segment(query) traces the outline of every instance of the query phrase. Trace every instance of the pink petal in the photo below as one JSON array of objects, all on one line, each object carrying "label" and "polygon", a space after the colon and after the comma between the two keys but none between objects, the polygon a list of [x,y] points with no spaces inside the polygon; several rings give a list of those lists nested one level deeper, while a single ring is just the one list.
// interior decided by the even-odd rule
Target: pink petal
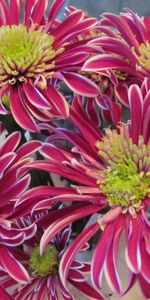
[{"label": "pink petal", "polygon": [[104,13],[102,16],[111,21],[111,24],[117,28],[120,33],[121,33],[123,37],[132,48],[133,45],[135,49],[137,49],[139,48],[139,44],[136,38],[127,22],[122,18],[121,17],[111,13]]},{"label": "pink petal", "polygon": [[71,283],[76,289],[82,291],[80,292],[88,296],[88,299],[90,296],[90,299],[97,300],[97,299],[101,300],[105,300],[106,298],[99,292],[101,291],[96,291],[96,289],[95,289],[87,282],[86,281],[82,282],[77,282],[69,279],[69,280]]},{"label": "pink petal", "polygon": [[91,270],[92,281],[94,285],[98,288],[101,288],[102,282],[102,277],[104,266],[108,251],[111,246],[114,234],[114,226],[110,225],[109,225],[105,227],[104,232],[103,232],[101,237],[95,248],[92,261]]},{"label": "pink petal", "polygon": [[30,181],[30,176],[29,174],[27,175],[21,179],[16,181],[12,186],[9,186],[7,190],[3,191],[0,195],[0,207],[4,205],[4,203],[7,203],[8,202],[17,196],[22,193],[28,188]]},{"label": "pink petal", "polygon": [[117,69],[122,71],[127,72],[130,74],[135,74],[135,68],[129,63],[122,59],[118,57],[116,57],[110,54],[101,54],[92,57],[86,61],[82,69],[82,70],[87,71],[93,72],[94,71],[99,71],[111,69]]},{"label": "pink petal", "polygon": [[17,88],[11,88],[10,95],[10,105],[11,111],[13,115],[14,118],[19,125],[27,130],[35,132],[39,131],[39,130],[34,120],[29,113],[25,107],[22,101],[21,96],[22,95],[19,95]]},{"label": "pink petal", "polygon": [[36,154],[34,153],[39,150],[41,147],[42,143],[39,141],[34,140],[30,141],[26,143],[19,147],[20,148],[16,151],[17,155],[17,161],[26,157],[32,154]]},{"label": "pink petal", "polygon": [[12,255],[5,246],[1,246],[0,244],[0,254],[1,252],[0,259],[0,263],[2,267],[14,280],[18,281],[23,284],[25,284],[29,282],[30,280],[29,276],[27,272],[24,268]]},{"label": "pink petal", "polygon": [[[141,230],[142,225],[140,221],[139,223],[138,217],[137,219],[133,219],[129,224],[129,230],[127,242],[126,253],[126,259],[130,269],[131,269],[132,272],[137,273],[141,270],[141,261],[142,259],[140,251]],[[137,228],[139,228],[138,230],[137,232]]]},{"label": "pink petal", "polygon": [[61,260],[60,265],[60,270],[59,268],[60,273],[60,277],[62,281],[64,286],[67,284],[65,284],[68,274],[68,273],[74,259],[79,252],[82,248],[85,243],[98,231],[99,227],[98,223],[96,223],[89,226],[79,234],[75,240],[69,247],[64,254]]},{"label": "pink petal", "polygon": [[11,25],[15,24],[18,25],[19,23],[20,6],[20,0],[9,0],[9,4],[10,16]]},{"label": "pink petal", "polygon": [[19,143],[21,138],[21,135],[19,131],[18,132],[14,132],[7,137],[3,144],[0,148],[0,156],[1,156],[9,152],[11,152],[15,150]]},{"label": "pink petal", "polygon": [[75,73],[69,72],[62,72],[62,75],[63,79],[70,89],[76,93],[80,95],[86,96],[89,97],[93,97],[97,96],[100,92],[100,90],[98,86],[93,82],[89,79],[81,75]]},{"label": "pink petal", "polygon": [[[44,16],[45,11],[47,6],[47,0],[39,0],[35,1],[35,4],[33,9],[32,10],[31,17],[34,23],[40,24],[40,23],[42,20]],[[28,0],[27,1],[28,3]]]},{"label": "pink petal", "polygon": [[123,226],[122,222],[117,222],[116,225],[116,230],[115,235],[112,242],[112,246],[109,249],[107,255],[106,263],[105,268],[105,275],[110,288],[119,294],[121,293],[121,285],[120,280],[117,269],[117,264],[118,248],[120,240],[121,234],[122,234]]},{"label": "pink petal", "polygon": [[56,110],[59,115],[63,118],[67,118],[69,114],[69,106],[65,98],[60,94],[58,90],[51,85],[49,84],[47,87],[46,93],[43,92],[43,93],[47,99],[51,104]]},{"label": "pink petal", "polygon": [[25,20],[24,21],[27,26],[29,19],[31,16],[31,12],[33,8],[33,6],[35,2],[35,0],[29,0],[31,1],[26,1],[25,4]]},{"label": "pink petal", "polygon": [[72,213],[69,212],[69,213],[64,216],[64,218],[62,218],[58,219],[54,222],[47,228],[42,236],[40,244],[40,251],[42,254],[45,248],[48,244],[51,239],[59,232],[64,228],[73,222],[83,217],[84,216],[86,216],[96,212],[99,210],[99,206],[93,205],[95,204],[86,205],[80,204],[82,205],[76,205],[75,208],[72,208]]},{"label": "pink petal", "polygon": [[142,121],[143,113],[143,99],[140,88],[136,85],[132,85],[129,89],[129,102],[131,114],[131,124],[130,126],[131,136],[134,143],[137,144],[139,139],[139,135],[141,134]]},{"label": "pink petal", "polygon": [[35,106],[38,108],[45,109],[50,109],[51,107],[48,102],[44,97],[40,91],[36,88],[30,84],[28,83],[26,84],[25,84],[23,88],[25,93],[25,94],[30,102]]},{"label": "pink petal", "polygon": [[75,11],[65,18],[56,28],[57,29],[54,29],[52,33],[54,35],[56,42],[58,39],[61,40],[61,37],[65,34],[66,36],[69,30],[70,32],[70,29],[73,29],[74,25],[75,25],[80,21],[81,21],[83,17],[83,13],[82,10],[77,10]]},{"label": "pink petal", "polygon": [[1,285],[0,288],[0,298],[4,300],[13,300],[13,299],[5,290]]},{"label": "pink petal", "polygon": [[48,20],[49,26],[51,25],[57,16],[61,8],[65,2],[65,0],[53,0],[53,1],[50,7],[48,16]]},{"label": "pink petal", "polygon": [[142,293],[145,299],[146,297],[146,299],[150,298],[150,282],[146,281],[143,276],[142,277],[140,273],[138,276],[138,278],[139,282]]},{"label": "pink petal", "polygon": [[17,155],[13,152],[9,152],[11,153],[7,153],[0,157],[0,179],[3,175],[3,173],[15,158],[16,156]]}]

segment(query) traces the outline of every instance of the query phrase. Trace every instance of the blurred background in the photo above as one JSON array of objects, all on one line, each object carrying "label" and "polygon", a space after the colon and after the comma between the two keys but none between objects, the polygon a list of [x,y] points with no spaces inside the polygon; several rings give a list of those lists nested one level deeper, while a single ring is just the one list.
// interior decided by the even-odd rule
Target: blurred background
[{"label": "blurred background", "polygon": [[[119,13],[125,7],[127,7],[135,11],[141,16],[146,15],[150,15],[150,0],[103,0],[66,0],[66,5],[76,6],[76,7],[84,9],[88,14],[88,15],[93,16],[100,17],[98,16],[104,12],[108,12]],[[49,3],[53,2],[51,1],[53,0],[49,0]]]}]

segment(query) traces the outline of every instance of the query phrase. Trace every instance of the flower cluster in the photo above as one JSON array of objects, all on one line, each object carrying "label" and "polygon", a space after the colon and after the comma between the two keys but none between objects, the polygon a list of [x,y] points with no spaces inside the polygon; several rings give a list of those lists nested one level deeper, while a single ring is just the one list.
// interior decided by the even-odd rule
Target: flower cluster
[{"label": "flower cluster", "polygon": [[[64,9],[64,18],[57,18],[64,6],[64,0],[53,0],[49,8],[47,0],[0,0],[0,174],[0,298],[8,300],[15,299],[53,300],[94,299],[104,300],[114,293],[119,298],[128,293],[137,281],[144,298],[150,298],[150,223],[149,219],[150,197],[150,35],[149,17],[140,17],[128,8],[120,15],[105,13],[98,19],[86,15],[82,10],[71,6]],[[120,270],[120,247],[124,257],[124,264],[128,273],[126,283],[123,282]],[[91,261],[86,261],[86,255],[90,253]]]}]

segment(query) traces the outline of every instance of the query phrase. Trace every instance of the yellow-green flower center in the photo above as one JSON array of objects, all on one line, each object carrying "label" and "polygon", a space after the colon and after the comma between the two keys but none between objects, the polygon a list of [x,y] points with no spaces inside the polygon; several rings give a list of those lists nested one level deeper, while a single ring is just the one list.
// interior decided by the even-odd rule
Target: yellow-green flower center
[{"label": "yellow-green flower center", "polygon": [[43,31],[41,26],[36,30],[32,27],[27,30],[26,26],[19,24],[21,25],[3,26],[0,27],[0,87],[1,87],[8,83],[13,85],[17,82],[23,82],[30,78],[36,79],[40,76],[47,78],[51,77],[52,71],[55,65],[54,58],[65,49],[61,48],[56,51],[53,46],[54,41],[54,37]]},{"label": "yellow-green flower center", "polygon": [[99,152],[100,157],[103,158],[107,166],[105,170],[99,172],[99,179],[97,182],[103,192],[107,197],[110,205],[120,205],[124,207],[132,205],[134,207],[138,207],[140,202],[146,197],[150,190],[150,146],[146,146],[143,141],[141,136],[139,140],[139,145],[134,145],[130,137],[127,141],[123,134],[118,134],[115,130],[113,131],[108,130],[106,135],[101,142],[98,142],[97,145]]},{"label": "yellow-green flower center", "polygon": [[48,245],[48,246],[45,250],[44,254],[41,257],[40,255],[39,246],[35,247],[32,253],[29,264],[31,268],[33,271],[41,276],[53,275],[57,273],[58,272],[59,262],[58,256],[58,252],[54,246],[52,245]]},{"label": "yellow-green flower center", "polygon": [[142,43],[139,47],[139,49],[140,55],[138,55],[137,56],[134,51],[135,56],[136,55],[139,65],[142,67],[146,68],[146,69],[150,70],[150,44],[148,40],[146,43]]}]

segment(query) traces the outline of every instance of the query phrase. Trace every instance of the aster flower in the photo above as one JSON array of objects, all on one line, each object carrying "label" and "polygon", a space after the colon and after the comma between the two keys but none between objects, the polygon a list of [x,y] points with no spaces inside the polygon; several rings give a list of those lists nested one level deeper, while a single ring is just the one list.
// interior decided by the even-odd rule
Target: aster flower
[{"label": "aster flower", "polygon": [[[75,37],[81,32],[95,26],[97,22],[96,18],[88,18],[84,21],[84,12],[80,10],[76,10],[68,14],[63,21],[59,21],[56,17],[64,3],[64,0],[54,0],[49,10],[48,17],[44,17],[47,6],[47,0],[41,0],[35,1],[28,0],[23,2],[15,0],[9,1],[8,6],[5,0],[0,0],[0,7],[1,14],[0,25],[0,39],[1,43],[0,56],[0,99],[1,97],[0,112],[4,114],[8,113],[7,108],[10,110],[14,118],[19,125],[24,128],[31,131],[39,131],[36,120],[43,121],[50,121],[56,117],[67,118],[69,111],[67,102],[63,96],[55,87],[55,81],[57,80],[65,82],[71,90],[89,97],[99,94],[99,89],[94,83],[84,76],[80,75],[78,72],[89,55],[91,47],[87,46],[85,41],[76,41]],[[21,18],[20,14],[22,7],[21,3],[24,4],[24,13]]]},{"label": "aster flower", "polygon": [[116,95],[124,104],[128,105],[128,101],[127,92],[128,88],[131,84],[135,83],[141,86],[143,79],[150,76],[149,59],[150,40],[149,17],[140,17],[129,9],[125,9],[127,12],[117,15],[110,13],[106,13],[102,14],[102,18],[100,21],[100,29],[105,35],[101,37],[94,40],[88,43],[96,47],[100,49],[99,54],[91,58],[84,63],[83,69],[87,71],[103,72],[105,70],[110,70],[114,72],[114,74],[118,80],[118,84],[116,86]]},{"label": "aster flower", "polygon": [[[122,293],[122,289],[117,269],[118,247],[120,240],[124,232],[126,244],[125,251],[126,262],[130,275],[129,285],[126,291],[130,289],[135,280],[139,280],[142,291],[145,297],[149,297],[149,283],[150,279],[149,266],[150,261],[149,250],[150,245],[149,240],[150,224],[148,218],[147,209],[150,203],[149,195],[150,191],[150,117],[149,110],[150,106],[149,87],[150,81],[146,78],[141,89],[136,85],[131,86],[128,93],[131,117],[131,120],[126,124],[121,124],[114,129],[106,129],[105,134],[98,129],[94,124],[92,115],[88,116],[85,112],[80,102],[76,101],[73,108],[72,106],[70,117],[74,125],[80,131],[75,133],[65,129],[54,129],[55,134],[50,136],[47,141],[43,146],[41,152],[44,156],[45,160],[31,164],[33,168],[40,168],[60,175],[74,182],[70,187],[64,189],[64,194],[62,188],[46,187],[45,199],[37,202],[35,200],[36,191],[33,198],[30,193],[20,200],[22,208],[31,201],[33,205],[33,211],[47,208],[58,201],[66,202],[69,201],[80,201],[80,203],[61,209],[58,218],[53,220],[45,231],[41,239],[40,248],[41,254],[53,236],[70,223],[85,216],[98,212],[104,207],[110,210],[104,216],[84,230],[75,240],[66,252],[62,259],[60,267],[61,273],[61,277],[64,283],[70,265],[75,256],[86,241],[92,237],[99,229],[103,230],[102,235],[96,247],[92,262],[92,280],[95,286],[100,288],[102,276],[104,269],[106,278],[111,288],[118,293]],[[70,150],[62,146],[54,145],[54,141],[65,140],[70,142],[73,146]]]},{"label": "aster flower", "polygon": [[21,137],[20,132],[15,132],[5,139],[5,140],[0,146],[0,191],[1,189],[0,198],[0,268],[5,271],[16,280],[26,282],[29,280],[29,276],[25,270],[17,260],[13,257],[12,253],[12,249],[14,246],[21,245],[23,241],[29,238],[35,234],[36,228],[35,223],[28,226],[22,230],[15,228],[15,224],[16,220],[11,218],[10,216],[14,208],[15,203],[19,198],[27,189],[30,183],[30,175],[25,173],[23,176],[19,176],[18,171],[22,168],[20,167],[26,166],[33,161],[31,154],[38,150],[41,144],[41,143],[37,141],[33,141],[26,143],[22,146],[16,149],[20,141]]},{"label": "aster flower", "polygon": [[[29,216],[21,220],[20,221],[19,228],[23,228],[27,224],[33,223],[33,221],[36,221],[38,228],[36,235],[31,239],[24,242],[23,246],[23,250],[19,250],[14,248],[14,254],[17,258],[24,266],[28,271],[31,279],[30,283],[26,284],[18,283],[18,286],[16,282],[7,275],[1,272],[1,283],[4,288],[9,290],[12,297],[17,300],[23,298],[24,300],[35,299],[51,299],[55,300],[60,299],[74,299],[73,292],[66,289],[59,275],[59,267],[60,261],[64,254],[67,248],[69,241],[71,233],[71,226],[64,229],[58,234],[53,238],[47,246],[42,256],[40,256],[39,244],[44,228],[50,217],[50,213],[46,212],[43,214],[35,215],[31,217]],[[104,297],[91,286],[86,279],[85,275],[90,271],[90,264],[77,259],[73,261],[69,269],[67,280],[69,288],[74,287],[84,294],[93,299],[104,300]],[[88,248],[87,244],[80,250],[83,251]],[[57,216],[57,212],[55,212],[55,217]]]}]

